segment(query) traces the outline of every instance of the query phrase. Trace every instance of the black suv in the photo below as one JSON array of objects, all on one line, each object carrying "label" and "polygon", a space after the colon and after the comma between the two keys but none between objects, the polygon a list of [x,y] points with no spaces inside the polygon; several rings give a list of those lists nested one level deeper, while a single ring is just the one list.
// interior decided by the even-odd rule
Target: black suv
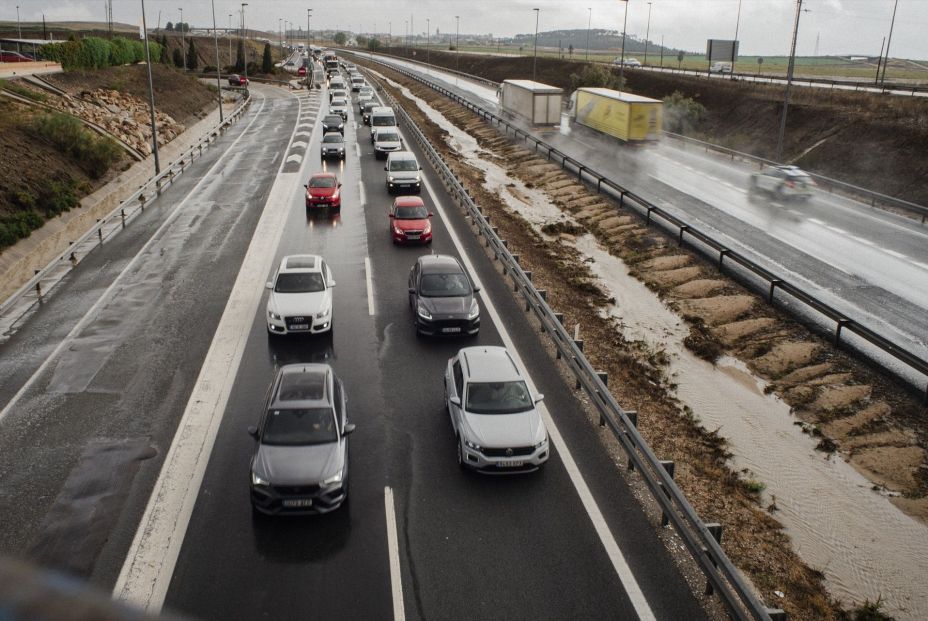
[{"label": "black suv", "polygon": [[344,134],[344,120],[340,114],[330,114],[322,118],[322,128],[323,134],[334,131]]},{"label": "black suv", "polygon": [[479,291],[479,287],[475,287],[457,259],[448,255],[424,255],[419,258],[410,271],[408,282],[409,305],[414,315],[417,335],[475,335],[479,332],[480,322],[480,310],[475,295]]}]

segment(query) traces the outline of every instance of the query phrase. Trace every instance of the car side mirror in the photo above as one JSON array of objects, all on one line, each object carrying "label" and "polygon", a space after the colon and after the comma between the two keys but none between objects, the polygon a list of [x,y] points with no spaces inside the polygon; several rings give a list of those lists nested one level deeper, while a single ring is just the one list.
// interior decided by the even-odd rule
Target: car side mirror
[{"label": "car side mirror", "polygon": [[274,285],[273,282],[269,281],[267,282],[266,283],[266,288],[269,289],[273,289]]},{"label": "car side mirror", "polygon": [[421,172],[422,168],[421,165],[420,167],[419,165],[418,170],[420,170]]},{"label": "car side mirror", "polygon": [[451,396],[449,400],[451,404],[460,407],[461,403],[461,399],[457,396]]},{"label": "car side mirror", "polygon": [[393,219],[395,217],[393,213],[389,213],[391,214],[388,214],[388,218]]},{"label": "car side mirror", "polygon": [[305,184],[302,186],[306,189],[308,189],[308,184]]},{"label": "car side mirror", "polygon": [[535,404],[540,403],[544,398],[544,394],[539,393],[539,394],[535,396],[534,401]]},{"label": "car side mirror", "polygon": [[339,189],[341,186],[342,188],[342,184],[340,181],[338,184]]},{"label": "car side mirror", "polygon": [[352,423],[347,423],[344,427],[342,435],[344,437],[349,435],[355,431],[356,429],[356,425]]},{"label": "car side mirror", "polygon": [[474,293],[477,293],[481,291],[481,288],[482,287],[474,285],[473,288]]},{"label": "car side mirror", "polygon": [[258,428],[255,426],[249,426],[247,429],[249,435],[256,439],[260,438],[259,437]]},{"label": "car side mirror", "polygon": [[388,171],[388,167],[385,166],[384,169],[384,171]]},{"label": "car side mirror", "polygon": [[416,289],[412,287],[408,288],[408,293],[410,294],[414,294],[416,293]]},{"label": "car side mirror", "polygon": [[428,212],[428,217],[431,218],[434,216],[433,212],[429,211],[431,212]]},{"label": "car side mirror", "polygon": [[336,286],[336,282],[333,280],[331,280],[328,287],[333,288]]}]

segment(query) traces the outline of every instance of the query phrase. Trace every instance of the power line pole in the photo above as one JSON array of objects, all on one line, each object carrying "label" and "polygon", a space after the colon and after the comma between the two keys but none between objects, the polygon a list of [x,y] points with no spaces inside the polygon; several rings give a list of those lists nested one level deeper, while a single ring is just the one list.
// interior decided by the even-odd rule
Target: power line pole
[{"label": "power line pole", "polygon": [[734,42],[732,46],[732,54],[731,63],[732,67],[730,79],[734,80],[736,58],[736,54],[735,47],[737,44],[740,25],[741,0],[739,0],[736,21],[736,27],[735,31]]},{"label": "power line pole", "polygon": [[187,72],[187,59],[186,55],[187,53],[187,49],[185,43],[185,32],[186,28],[183,22],[183,8],[179,7],[180,14],[181,18],[182,46],[184,71]]},{"label": "power line pole", "polygon": [[245,9],[248,5],[248,3],[241,3],[241,16],[243,60],[244,68],[245,86],[246,92],[248,91],[247,62],[246,36],[245,25]]},{"label": "power line pole", "polygon": [[787,79],[787,83],[786,87],[776,150],[774,161],[778,162],[782,161],[783,144],[785,136],[787,117],[795,59],[795,51],[798,33],[799,21],[802,10],[802,0],[797,0],[797,5],[794,24],[790,56],[788,67]]},{"label": "power line pole", "polygon": [[533,66],[533,81],[537,80],[536,79],[537,57],[537,43],[538,29],[540,10],[539,8],[534,8],[533,10],[536,14],[536,23],[534,39]]},{"label": "power line pole", "polygon": [[883,63],[882,75],[880,83],[881,85],[885,84],[885,79],[886,69],[888,64],[889,54],[897,7],[898,7],[898,0],[895,0],[888,40],[887,40],[885,56]]},{"label": "power line pole", "polygon": [[878,58],[877,69],[876,67],[875,85],[879,85],[880,71],[883,58],[883,53],[886,41],[886,37],[884,36],[881,43],[881,49]]},{"label": "power line pole", "polygon": [[627,14],[628,0],[622,0],[624,3],[624,15],[623,22],[622,41],[620,63],[620,91],[624,90],[624,86],[625,46],[627,22]]},{"label": "power line pole", "polygon": [[648,51],[649,37],[649,33],[651,14],[652,2],[647,2],[648,6],[648,15],[646,31],[645,47],[644,56],[644,65],[647,65]]},{"label": "power line pole", "polygon": [[216,58],[216,62],[217,88],[220,122],[224,122],[224,116],[222,106],[222,90],[220,64],[219,58],[218,35],[218,30],[216,26],[215,7],[215,0],[211,0],[212,17],[213,23],[214,42]]},{"label": "power line pole", "polygon": [[141,4],[143,24],[144,42],[149,92],[149,99],[150,117],[152,136],[152,148],[154,157],[155,171],[156,175],[160,174],[160,166],[158,150],[158,141],[155,111],[155,104],[153,92],[153,85],[151,63],[150,49],[147,30],[147,26],[144,3],[144,0],[140,0]]}]

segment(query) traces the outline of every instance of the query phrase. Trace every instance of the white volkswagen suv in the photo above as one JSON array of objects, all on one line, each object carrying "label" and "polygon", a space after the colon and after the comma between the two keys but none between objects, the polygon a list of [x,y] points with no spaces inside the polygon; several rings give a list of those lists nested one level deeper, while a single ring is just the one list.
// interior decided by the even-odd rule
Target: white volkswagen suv
[{"label": "white volkswagen suv", "polygon": [[306,333],[315,334],[331,331],[333,306],[332,289],[336,284],[331,270],[322,257],[317,255],[289,255],[282,259],[273,280],[267,283],[267,288],[271,290],[267,304],[267,326],[270,334]]},{"label": "white volkswagen suv", "polygon": [[449,412],[457,446],[457,459],[460,466],[491,474],[537,471],[548,459],[550,454],[548,434],[537,405],[544,397],[540,394],[532,395],[525,381],[525,375],[504,347],[479,346],[461,349],[456,356],[449,360],[444,378],[446,406]]}]

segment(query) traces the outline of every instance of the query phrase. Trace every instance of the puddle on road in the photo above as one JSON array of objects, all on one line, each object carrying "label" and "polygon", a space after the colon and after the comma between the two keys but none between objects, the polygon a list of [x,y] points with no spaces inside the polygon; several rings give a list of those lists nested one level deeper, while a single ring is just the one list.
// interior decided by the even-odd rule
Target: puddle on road
[{"label": "puddle on road", "polygon": [[[591,271],[616,302],[602,313],[614,320],[626,339],[645,342],[654,351],[663,349],[670,357],[669,370],[681,401],[689,406],[707,429],[716,429],[728,441],[734,469],[750,471],[750,477],[766,485],[761,504],[766,506],[775,498],[778,511],[773,515],[782,522],[803,560],[823,572],[832,595],[849,604],[882,599],[884,611],[900,619],[928,618],[928,597],[924,576],[928,561],[928,528],[897,509],[843,459],[815,451],[815,441],[801,431],[788,405],[774,395],[764,394],[765,383],[754,376],[740,360],[725,356],[713,365],[695,356],[682,345],[689,328],[654,293],[629,274],[625,264],[602,248],[592,235],[579,236],[574,246],[588,259]],[[449,144],[472,165],[485,172],[485,188],[498,195],[537,230],[550,221],[570,220],[545,194],[509,177],[492,155],[480,148],[475,140],[405,88],[387,79],[449,135]]]}]

